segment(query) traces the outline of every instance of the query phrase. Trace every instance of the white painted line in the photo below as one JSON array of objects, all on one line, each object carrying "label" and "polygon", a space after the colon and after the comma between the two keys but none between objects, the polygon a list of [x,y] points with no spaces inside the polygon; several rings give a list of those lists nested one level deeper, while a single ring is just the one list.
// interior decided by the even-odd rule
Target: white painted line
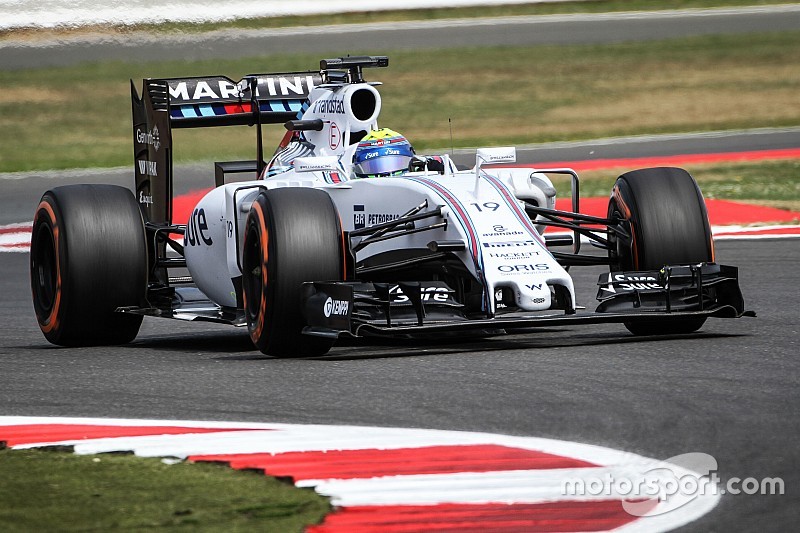
[{"label": "white painted line", "polygon": [[[408,0],[398,4],[393,2],[377,3],[370,0],[346,0],[319,2],[265,0],[261,2],[238,2],[225,4],[225,10],[215,3],[204,6],[189,2],[170,2],[166,5],[148,8],[132,8],[128,2],[124,8],[116,5],[110,8],[62,8],[57,10],[5,13],[0,22],[0,30],[24,27],[50,27],[101,24],[133,25],[144,23],[220,21],[259,17],[356,12],[399,9],[413,9],[497,4],[536,3],[544,0]],[[714,16],[750,16],[759,14],[800,12],[800,4],[779,4],[765,6],[598,13],[587,13],[428,20],[258,29],[225,29],[190,35],[181,34],[176,36],[144,33],[136,33],[135,43],[201,42],[211,38],[224,38],[232,40],[271,36],[306,36],[310,34],[353,34],[376,31],[398,31],[450,27],[504,26],[510,24],[536,25],[575,22],[598,22],[630,20],[660,20],[680,18],[700,18]],[[87,36],[70,36],[58,39],[27,41],[6,40],[0,43],[0,47],[52,47],[70,43],[113,42],[130,42],[130,35],[95,34]],[[322,10],[306,9],[309,3],[325,6]],[[551,1],[581,1],[577,0],[546,0]]]},{"label": "white painted line", "polygon": [[4,15],[0,23],[0,28],[75,26],[89,24],[134,24],[184,21],[188,22],[221,21],[244,18],[323,14],[404,9],[423,9],[508,4],[576,1],[572,0],[408,0],[378,3],[368,0],[296,0],[292,2],[281,0],[262,0],[258,2],[232,1],[221,4],[212,1],[194,0],[157,1],[141,0],[128,0],[124,5],[106,0],[77,0],[67,3],[56,0],[45,0],[37,2],[29,0],[18,0],[10,2],[3,2]]}]

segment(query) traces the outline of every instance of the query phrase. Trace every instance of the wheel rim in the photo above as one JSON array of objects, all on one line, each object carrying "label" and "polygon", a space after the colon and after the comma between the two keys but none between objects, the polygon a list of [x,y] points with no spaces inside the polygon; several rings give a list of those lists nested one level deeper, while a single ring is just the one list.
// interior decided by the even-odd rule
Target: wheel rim
[{"label": "wheel rim", "polygon": [[248,315],[253,319],[257,317],[259,312],[263,292],[262,283],[262,260],[263,254],[261,248],[260,239],[255,227],[251,225],[245,237],[245,248],[243,254],[243,262],[245,272],[243,272],[246,296],[246,306]]},{"label": "wheel rim", "polygon": [[52,310],[57,290],[57,276],[56,272],[58,267],[56,261],[55,242],[52,230],[48,224],[41,224],[37,227],[32,247],[33,283],[36,301],[46,316]]}]

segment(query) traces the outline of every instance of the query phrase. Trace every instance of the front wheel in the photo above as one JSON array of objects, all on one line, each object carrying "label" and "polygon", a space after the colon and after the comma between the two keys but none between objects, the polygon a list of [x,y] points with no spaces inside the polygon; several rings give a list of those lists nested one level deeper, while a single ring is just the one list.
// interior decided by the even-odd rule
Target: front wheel
[{"label": "front wheel", "polygon": [[147,280],[147,256],[144,225],[140,211],[131,192],[122,187],[110,185],[71,185],[54,188],[43,195],[35,213],[30,254],[31,287],[35,312],[41,331],[50,343],[65,346],[109,345],[127,343],[136,338],[143,316],[114,312],[119,307],[140,305],[144,302]]},{"label": "front wheel", "polygon": [[[608,218],[627,221],[631,234],[630,239],[616,239],[616,250],[612,253],[616,261],[612,266],[612,270],[635,271],[659,270],[665,265],[694,264],[714,261],[714,245],[704,199],[694,178],[685,169],[666,167],[637,170],[623,174],[617,180],[612,190],[608,211]],[[705,317],[667,322],[625,322],[626,329],[637,335],[690,333],[699,329],[705,321]]]},{"label": "front wheel", "polygon": [[335,281],[344,279],[344,258],[343,237],[339,215],[329,195],[321,190],[307,188],[279,188],[260,193],[252,205],[247,219],[242,259],[244,304],[250,336],[256,346],[262,353],[280,357],[295,357],[321,355],[328,352],[333,344],[331,340],[303,335],[302,330],[305,324],[302,312],[302,283],[313,281]]}]

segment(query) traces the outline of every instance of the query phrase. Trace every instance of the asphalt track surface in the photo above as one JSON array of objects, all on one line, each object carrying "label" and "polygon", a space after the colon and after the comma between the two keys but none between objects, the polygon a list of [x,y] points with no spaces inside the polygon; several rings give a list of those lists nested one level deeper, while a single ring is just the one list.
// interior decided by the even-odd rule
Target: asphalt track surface
[{"label": "asphalt track surface", "polygon": [[[327,357],[309,360],[273,360],[254,351],[244,330],[147,318],[138,339],[127,347],[66,349],[49,346],[37,328],[30,301],[27,253],[0,253],[0,411],[5,415],[127,417],[421,427],[546,437],[601,445],[663,459],[687,452],[705,452],[717,458],[721,479],[782,477],[787,494],[768,496],[727,495],[709,515],[685,528],[690,531],[794,531],[798,519],[800,476],[800,416],[797,303],[800,299],[800,242],[793,239],[718,242],[718,261],[738,266],[747,307],[758,312],[758,318],[710,321],[697,335],[637,339],[616,325],[536,330],[508,337],[409,344],[394,342],[338,345]],[[0,224],[30,220],[36,200],[47,187],[68,182],[130,182],[130,169],[113,171],[1,176]],[[597,150],[613,150],[616,158],[681,152],[678,140],[669,150],[660,141],[550,147],[565,152],[537,153],[538,160],[603,157]],[[739,143],[756,148],[796,147],[797,131],[725,136],[727,140],[682,141],[690,144],[721,143],[708,151],[741,150]],[[573,269],[579,301],[592,306],[595,280],[602,269]],[[178,187],[189,191],[196,184],[192,172],[208,173],[203,167],[188,167]]]}]

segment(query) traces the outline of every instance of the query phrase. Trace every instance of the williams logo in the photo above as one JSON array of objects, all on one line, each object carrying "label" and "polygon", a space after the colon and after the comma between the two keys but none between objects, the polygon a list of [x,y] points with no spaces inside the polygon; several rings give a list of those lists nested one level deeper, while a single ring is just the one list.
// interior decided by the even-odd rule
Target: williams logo
[{"label": "williams logo", "polygon": [[139,170],[139,174],[153,177],[157,177],[157,165],[155,161],[137,160]]}]

